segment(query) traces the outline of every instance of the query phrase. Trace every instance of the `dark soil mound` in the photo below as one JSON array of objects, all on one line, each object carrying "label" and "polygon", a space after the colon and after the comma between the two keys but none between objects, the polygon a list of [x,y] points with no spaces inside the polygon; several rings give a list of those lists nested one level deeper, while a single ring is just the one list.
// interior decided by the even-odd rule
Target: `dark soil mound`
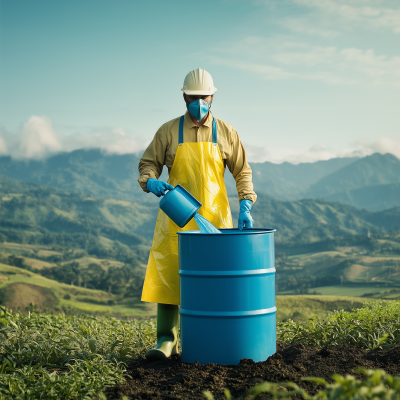
[{"label": "dark soil mound", "polygon": [[[278,343],[278,351],[266,361],[256,363],[251,360],[242,360],[238,366],[222,366],[215,364],[201,365],[197,364],[188,364],[181,362],[179,354],[165,361],[156,361],[150,362],[143,360],[130,366],[128,379],[125,383],[117,386],[106,393],[108,399],[119,399],[123,396],[133,399],[203,399],[202,390],[210,390],[216,399],[225,399],[223,394],[224,388],[228,388],[234,397],[241,395],[248,389],[259,383],[266,381],[275,382],[293,381],[312,394],[319,390],[315,383],[301,381],[301,378],[309,376],[322,377],[328,380],[335,373],[342,375],[352,374],[362,378],[362,374],[353,372],[360,367],[371,369],[383,368],[389,374],[400,375],[400,348],[389,351],[380,351],[369,353],[362,349],[349,346],[329,348],[318,350],[301,345],[285,346]],[[260,399],[269,397],[266,395],[259,395]]]}]

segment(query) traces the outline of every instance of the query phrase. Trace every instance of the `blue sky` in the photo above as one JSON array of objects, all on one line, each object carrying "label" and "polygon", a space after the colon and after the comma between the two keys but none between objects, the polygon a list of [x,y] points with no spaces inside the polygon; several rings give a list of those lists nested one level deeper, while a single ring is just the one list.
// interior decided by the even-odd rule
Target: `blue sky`
[{"label": "blue sky", "polygon": [[151,140],[159,125],[186,112],[181,89],[186,72],[199,67],[211,72],[217,90],[212,108],[214,115],[233,125],[238,131],[251,161],[302,162],[347,155],[389,151],[400,157],[400,7],[398,1],[358,0],[201,1],[69,0],[1,0],[0,19],[0,152],[15,157],[41,158],[55,152],[94,147],[117,153],[141,151]]}]

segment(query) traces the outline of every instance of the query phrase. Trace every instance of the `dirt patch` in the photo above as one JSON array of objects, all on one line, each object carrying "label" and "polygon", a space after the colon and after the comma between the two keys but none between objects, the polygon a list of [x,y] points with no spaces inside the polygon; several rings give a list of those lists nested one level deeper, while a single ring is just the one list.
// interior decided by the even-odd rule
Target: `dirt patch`
[{"label": "dirt patch", "polygon": [[[317,350],[313,348],[308,348],[302,345],[286,346],[278,343],[278,351],[266,361],[256,363],[251,360],[242,360],[238,366],[222,366],[215,364],[199,365],[198,363],[188,364],[182,362],[178,354],[165,361],[156,361],[150,362],[143,360],[130,366],[128,371],[129,375],[125,383],[118,385],[106,393],[108,399],[121,399],[123,395],[130,399],[203,399],[202,390],[210,390],[216,399],[225,399],[223,392],[226,387],[230,390],[234,398],[242,394],[248,389],[259,383],[266,381],[275,382],[293,381],[312,394],[319,390],[315,383],[301,381],[302,377],[312,376],[321,377],[330,380],[331,375],[336,373],[341,375],[352,374],[362,378],[362,374],[353,372],[360,367],[374,369],[381,368],[391,374],[400,375],[400,347],[387,352],[383,351],[368,353],[362,349],[349,346]],[[269,397],[265,394],[257,397],[261,399]]]},{"label": "dirt patch", "polygon": [[14,310],[17,309],[23,312],[32,304],[33,304],[36,311],[40,311],[51,310],[58,304],[58,300],[54,294],[50,289],[30,284],[17,282],[8,285],[4,288],[0,289],[0,304]]}]

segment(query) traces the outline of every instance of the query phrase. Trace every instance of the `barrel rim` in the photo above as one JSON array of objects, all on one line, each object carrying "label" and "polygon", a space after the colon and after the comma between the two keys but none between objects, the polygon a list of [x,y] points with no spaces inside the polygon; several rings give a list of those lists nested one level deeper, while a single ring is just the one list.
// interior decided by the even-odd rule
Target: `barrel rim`
[{"label": "barrel rim", "polygon": [[[233,235],[243,235],[243,232],[246,231],[246,233],[251,235],[260,234],[271,234],[277,231],[275,230],[277,229],[268,229],[262,228],[260,229],[252,228],[240,230],[237,228],[228,228],[226,229],[218,229],[221,231],[231,231]],[[205,233],[201,232],[198,230],[192,230],[190,231],[185,231],[177,232],[178,235],[183,235],[210,236],[208,235],[218,236],[218,234],[212,233]],[[233,231],[237,231],[238,232],[233,232]]]}]

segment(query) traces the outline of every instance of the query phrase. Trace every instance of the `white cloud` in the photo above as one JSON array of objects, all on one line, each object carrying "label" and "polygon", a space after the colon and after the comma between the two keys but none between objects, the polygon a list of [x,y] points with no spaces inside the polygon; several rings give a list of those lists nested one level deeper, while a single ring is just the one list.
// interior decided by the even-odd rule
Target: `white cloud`
[{"label": "white cloud", "polygon": [[[339,49],[332,46],[327,47],[306,45],[293,43],[286,43],[285,48],[292,47],[294,51],[284,51],[273,55],[272,58],[277,62],[285,65],[288,67],[305,67],[307,72],[298,72],[299,77],[306,79],[311,79],[324,72],[326,80],[322,75],[321,79],[332,83],[332,78],[334,77],[339,81],[345,82],[346,78],[350,82],[367,82],[377,84],[387,83],[393,85],[400,85],[400,57],[390,57],[375,54],[374,50],[370,49],[364,51],[360,49],[352,48]],[[318,70],[327,66],[332,69],[335,73]]]},{"label": "white cloud", "polygon": [[40,159],[52,153],[59,152],[61,149],[61,144],[56,134],[53,129],[51,120],[47,117],[31,116],[23,126],[20,136],[20,141],[15,155],[19,158]]},{"label": "white cloud", "polygon": [[214,48],[221,56],[210,56],[209,59],[212,63],[250,72],[256,74],[267,80],[282,80],[295,79],[325,82],[325,83],[346,85],[355,84],[367,86],[374,85],[400,86],[400,56],[393,56],[379,55],[372,49],[363,50],[356,48],[340,48],[336,46],[321,46],[298,42],[288,42],[272,45],[270,39],[261,37],[247,37],[230,47],[221,45]]},{"label": "white cloud", "polygon": [[[112,154],[122,154],[133,153],[143,150],[145,143],[139,142],[127,134],[122,128],[106,129],[84,135],[70,135],[66,136],[55,133],[50,118],[33,116],[27,120],[19,134],[12,134],[2,131],[3,137],[0,136],[0,155],[9,155],[17,159],[41,159],[56,153],[64,151],[72,151],[78,149],[86,149],[97,148]],[[337,157],[363,157],[377,152],[382,154],[390,153],[400,158],[400,139],[382,137],[375,140],[368,140],[360,139],[346,147],[339,150],[334,150],[321,143],[315,144],[307,150],[289,147],[285,148],[269,148],[268,151],[263,147],[245,144],[247,159],[251,162],[261,162],[268,161],[276,163],[289,162],[295,164],[329,159]]]},{"label": "white cloud", "polygon": [[314,24],[305,23],[304,19],[291,18],[287,18],[280,21],[280,25],[287,29],[297,33],[303,33],[308,35],[317,36],[321,37],[325,39],[331,39],[340,36],[340,32],[333,27],[330,29],[325,28],[327,27],[317,26]]},{"label": "white cloud", "polygon": [[317,144],[311,147],[307,150],[292,148],[280,148],[270,149],[270,153],[275,156],[270,158],[269,154],[261,155],[255,160],[249,157],[249,160],[253,162],[258,162],[269,161],[275,163],[289,162],[294,164],[305,163],[312,163],[321,160],[327,160],[338,157],[364,157],[376,153],[384,154],[389,153],[393,154],[400,159],[400,140],[396,140],[391,138],[381,138],[371,141],[360,139],[346,147],[338,150],[331,149],[323,144]]},{"label": "white cloud", "polygon": [[5,155],[9,154],[8,153],[8,148],[6,143],[4,139],[0,135],[0,156]]},{"label": "white cloud", "polygon": [[143,148],[143,143],[140,143],[128,135],[122,128],[100,129],[92,133],[86,134],[64,135],[58,134],[54,129],[51,120],[44,116],[31,116],[23,126],[21,131],[17,133],[1,132],[0,141],[0,155],[9,155],[17,159],[43,159],[53,154],[65,151],[69,152],[78,149],[88,149],[97,148],[109,153],[118,154],[135,153]]},{"label": "white cloud", "polygon": [[395,33],[400,33],[400,7],[397,1],[356,0],[293,0],[294,4],[308,8],[309,12],[295,19],[288,19],[283,22],[284,26],[296,32],[314,34],[318,34],[323,37],[332,37],[342,32],[358,29],[377,31],[382,30],[391,31]]},{"label": "white cloud", "polygon": [[85,135],[80,135],[68,136],[68,143],[65,143],[64,147],[66,151],[70,151],[82,148],[98,148],[108,153],[119,154],[135,153],[143,148],[143,144],[138,142],[133,138],[128,136],[123,128],[115,128],[111,129],[104,129],[94,133]]},{"label": "white cloud", "polygon": [[256,73],[262,76],[263,78],[273,80],[278,80],[292,78],[297,76],[297,74],[288,72],[279,67],[269,65],[238,61],[239,60],[231,60],[224,57],[218,57],[214,56],[209,58],[214,64],[225,65],[229,67],[247,71]]},{"label": "white cloud", "polygon": [[339,156],[348,156],[352,154],[358,154],[361,156],[365,156],[370,155],[374,153],[379,153],[384,154],[389,153],[393,154],[400,159],[400,139],[394,139],[382,137],[376,140],[372,140],[359,139],[352,145],[352,149],[346,153],[345,150],[339,153]]},{"label": "white cloud", "polygon": [[262,161],[269,161],[275,163],[289,162],[293,164],[306,163],[312,163],[321,160],[326,160],[337,157],[334,151],[330,149],[322,143],[314,145],[307,150],[300,149],[296,148],[280,148],[270,149],[272,154],[275,156],[271,157],[267,157]]},{"label": "white cloud", "polygon": [[246,153],[246,157],[248,161],[255,162],[263,162],[270,158],[270,153],[263,147],[254,145],[247,143],[243,143]]}]

